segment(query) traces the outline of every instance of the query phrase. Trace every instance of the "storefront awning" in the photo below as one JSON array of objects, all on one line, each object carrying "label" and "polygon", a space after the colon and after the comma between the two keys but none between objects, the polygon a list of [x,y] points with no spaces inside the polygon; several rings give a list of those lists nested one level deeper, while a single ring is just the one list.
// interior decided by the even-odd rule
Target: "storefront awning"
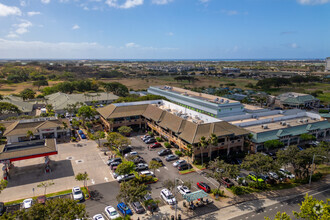
[{"label": "storefront awning", "polygon": [[200,199],[208,196],[208,194],[202,190],[198,190],[200,191],[196,191],[185,195],[183,195],[184,199],[188,202],[192,202],[192,201]]}]

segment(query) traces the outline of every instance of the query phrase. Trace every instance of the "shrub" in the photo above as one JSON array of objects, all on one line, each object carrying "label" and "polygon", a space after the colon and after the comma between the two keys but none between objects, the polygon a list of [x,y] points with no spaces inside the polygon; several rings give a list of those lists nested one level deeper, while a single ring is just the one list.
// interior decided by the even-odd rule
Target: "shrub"
[{"label": "shrub", "polygon": [[150,132],[149,130],[148,135],[153,136],[154,136],[153,132],[151,130]]},{"label": "shrub", "polygon": [[320,113],[329,113],[329,110],[324,109],[320,109],[319,112]]},{"label": "shrub", "polygon": [[236,195],[241,195],[251,193],[252,191],[250,188],[242,186],[233,186],[229,189]]},{"label": "shrub", "polygon": [[160,137],[156,137],[156,141],[159,142],[163,141],[162,140],[162,138]]},{"label": "shrub", "polygon": [[247,185],[251,188],[263,190],[267,189],[268,187],[266,183],[262,182],[256,183],[258,182],[251,182]]},{"label": "shrub", "polygon": [[323,174],[319,172],[318,172],[312,175],[312,181],[318,181],[322,178]]},{"label": "shrub", "polygon": [[219,189],[212,189],[211,191],[214,196],[226,197],[225,196],[224,191]]},{"label": "shrub", "polygon": [[76,137],[73,137],[72,135],[71,139],[74,143],[76,141]]},{"label": "shrub", "polygon": [[195,159],[193,162],[194,165],[201,165],[201,159]]},{"label": "shrub", "polygon": [[165,142],[164,145],[166,148],[171,148],[171,145],[167,142]]},{"label": "shrub", "polygon": [[182,157],[183,155],[183,154],[180,150],[176,150],[175,153],[177,156]]}]

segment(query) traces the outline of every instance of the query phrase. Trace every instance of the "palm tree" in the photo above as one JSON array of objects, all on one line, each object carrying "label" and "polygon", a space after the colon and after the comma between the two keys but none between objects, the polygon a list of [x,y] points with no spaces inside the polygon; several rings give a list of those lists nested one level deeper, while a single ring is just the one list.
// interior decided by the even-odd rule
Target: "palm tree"
[{"label": "palm tree", "polygon": [[28,130],[26,136],[27,137],[31,140],[29,141],[31,141],[34,135],[32,131],[30,130]]},{"label": "palm tree", "polygon": [[[213,133],[212,133],[208,140],[208,142],[210,145],[217,146],[218,144],[218,137]],[[212,152],[212,147],[210,147],[209,156],[210,154],[210,159],[213,159],[211,158]]]},{"label": "palm tree", "polygon": [[203,153],[204,147],[205,149],[208,145],[208,143],[205,137],[203,135],[200,139],[199,143],[198,144],[199,146],[201,151],[201,155],[202,165],[203,167]]}]

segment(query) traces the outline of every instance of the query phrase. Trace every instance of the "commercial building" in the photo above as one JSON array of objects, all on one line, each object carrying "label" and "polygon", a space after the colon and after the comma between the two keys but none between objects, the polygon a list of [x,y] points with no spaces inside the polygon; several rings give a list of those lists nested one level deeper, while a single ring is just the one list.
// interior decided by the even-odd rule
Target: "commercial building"
[{"label": "commercial building", "polygon": [[165,86],[153,86],[148,88],[148,93],[162,96],[175,103],[189,109],[214,117],[219,118],[232,115],[237,115],[244,114],[244,106],[238,101],[231,100],[226,98],[216,96],[208,94],[195,92],[188,90],[175,87]]},{"label": "commercial building", "polygon": [[327,56],[326,61],[325,71],[330,72],[330,57],[328,57]]},{"label": "commercial building", "polygon": [[275,105],[284,108],[299,108],[318,107],[320,103],[320,100],[311,95],[307,94],[298,93],[292,92],[287,92],[289,93],[284,93],[280,95],[278,95],[275,99]]},{"label": "commercial building", "polygon": [[[13,121],[9,121],[1,122],[6,128],[6,129],[3,135],[7,138],[7,143],[10,144],[27,141],[34,140],[38,140],[50,138],[55,138],[59,140],[66,139],[70,137],[71,126],[67,119],[49,118],[36,118],[34,119],[30,119]],[[28,137],[28,131],[30,131],[34,134],[30,137]]]},{"label": "commercial building", "polygon": [[73,94],[67,94],[59,92],[55,93],[47,96],[45,96],[46,102],[47,104],[51,104],[52,105],[55,112],[59,114],[63,114],[66,113],[66,108],[70,105],[76,104],[79,103],[83,103],[87,105],[107,105],[119,98],[119,97],[111,93],[102,92],[100,93],[95,93]]},{"label": "commercial building", "polygon": [[[192,154],[196,159],[200,158],[202,153],[206,157],[215,157],[219,155],[226,155],[233,151],[244,151],[244,141],[249,132],[243,129],[221,120],[210,116],[184,107],[164,100],[154,100],[150,101],[112,104],[103,108],[98,109],[105,128],[112,131],[119,127],[124,125],[129,126],[136,126],[139,128],[150,129],[161,136],[169,142],[183,151],[192,150]],[[205,149],[200,149],[198,144],[202,136],[208,138],[214,133],[218,138],[218,146],[209,146]]]},{"label": "commercial building", "polygon": [[271,140],[279,140],[284,143],[285,146],[301,143],[300,135],[305,134],[311,134],[315,136],[318,141],[329,141],[330,137],[330,122],[318,114],[312,113],[297,109],[293,109],[291,110],[277,110],[253,114],[248,114],[244,116],[228,117],[223,120],[225,120],[232,124],[248,130],[253,136],[251,140],[252,150],[254,152],[265,150],[264,145],[265,142]]}]

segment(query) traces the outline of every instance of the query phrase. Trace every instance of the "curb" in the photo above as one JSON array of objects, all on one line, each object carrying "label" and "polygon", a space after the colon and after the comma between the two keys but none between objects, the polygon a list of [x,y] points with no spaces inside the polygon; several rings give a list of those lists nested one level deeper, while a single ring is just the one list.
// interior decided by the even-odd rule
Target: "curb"
[{"label": "curb", "polygon": [[84,187],[87,189],[88,194],[88,198],[84,200],[90,200],[91,197],[90,192],[88,186]]},{"label": "curb", "polygon": [[196,170],[191,171],[186,173],[181,173],[181,171],[179,171],[180,176],[181,175],[185,175],[191,173],[196,172]]}]

